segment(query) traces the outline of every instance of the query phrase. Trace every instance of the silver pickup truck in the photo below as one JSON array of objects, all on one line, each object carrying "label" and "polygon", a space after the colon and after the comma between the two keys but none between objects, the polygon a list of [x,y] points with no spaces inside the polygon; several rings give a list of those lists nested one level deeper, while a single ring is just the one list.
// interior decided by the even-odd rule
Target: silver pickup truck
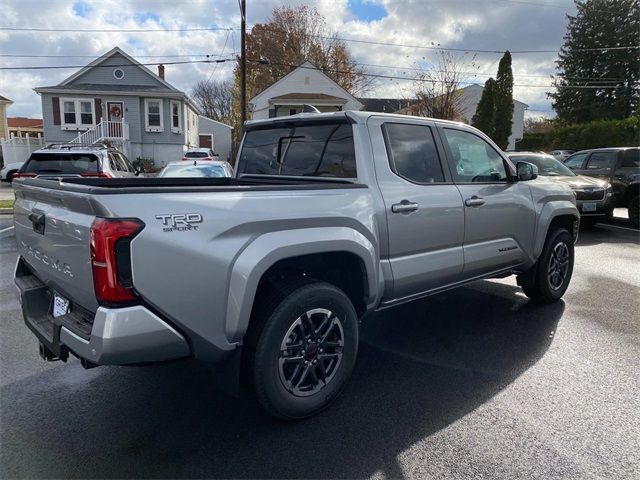
[{"label": "silver pickup truck", "polygon": [[535,302],[552,303],[562,297],[571,279],[579,217],[570,188],[538,178],[535,166],[522,162],[515,165],[480,131],[456,122],[361,112],[338,112],[326,114],[306,114],[246,123],[233,179],[128,178],[124,179],[16,179],[15,226],[19,255],[15,275],[26,324],[37,337],[41,355],[46,360],[66,360],[71,352],[88,368],[97,365],[130,365],[192,357],[213,362],[240,386],[249,385],[266,411],[281,418],[296,419],[312,415],[330,403],[346,383],[356,360],[359,323],[374,312],[477,280],[515,274],[526,295]]}]

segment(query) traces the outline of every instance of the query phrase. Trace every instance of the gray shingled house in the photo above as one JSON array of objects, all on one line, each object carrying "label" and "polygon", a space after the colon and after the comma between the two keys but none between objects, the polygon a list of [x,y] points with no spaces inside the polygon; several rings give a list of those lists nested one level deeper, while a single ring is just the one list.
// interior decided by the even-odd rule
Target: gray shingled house
[{"label": "gray shingled house", "polygon": [[157,75],[119,48],[115,47],[57,85],[34,88],[41,95],[45,138],[47,142],[93,143],[99,141],[108,141],[122,149],[132,161],[139,157],[152,159],[157,166],[180,159],[186,149],[198,146],[199,109],[185,93],[175,88],[164,79],[164,65],[159,65]]}]

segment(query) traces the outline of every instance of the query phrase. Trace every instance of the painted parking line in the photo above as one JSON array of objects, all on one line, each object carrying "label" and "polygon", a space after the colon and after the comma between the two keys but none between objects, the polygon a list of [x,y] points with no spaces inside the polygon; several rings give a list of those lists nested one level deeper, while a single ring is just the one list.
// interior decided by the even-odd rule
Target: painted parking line
[{"label": "painted parking line", "polygon": [[15,226],[9,226],[11,227],[7,227],[1,230],[0,229],[0,234],[10,230],[15,228],[13,227]]},{"label": "painted parking line", "polygon": [[639,233],[640,231],[637,229],[610,224],[605,224],[603,223],[599,225],[603,227],[608,227],[620,229],[634,232]]}]

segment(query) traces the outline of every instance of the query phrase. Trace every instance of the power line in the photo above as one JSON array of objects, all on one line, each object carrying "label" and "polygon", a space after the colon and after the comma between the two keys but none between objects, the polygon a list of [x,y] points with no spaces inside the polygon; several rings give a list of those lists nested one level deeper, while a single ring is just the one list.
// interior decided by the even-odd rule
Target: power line
[{"label": "power line", "polygon": [[[149,66],[166,65],[191,64],[204,63],[221,63],[235,60],[235,58],[225,58],[227,59],[197,60],[174,61],[168,62],[137,63],[137,65]],[[0,70],[35,70],[58,69],[85,68],[88,65],[58,65],[56,66],[32,66],[10,67],[0,67]],[[129,64],[115,65],[95,65],[90,68],[104,68],[127,67],[132,65],[130,62]]]},{"label": "power line", "polygon": [[[90,58],[95,59],[98,55],[54,55],[20,54],[0,54],[0,57],[11,58]],[[174,54],[152,55],[135,55],[136,58],[180,58],[203,57],[210,57],[223,56],[221,55],[217,55],[201,53],[195,53],[191,54]]]},{"label": "power line", "polygon": [[235,27],[205,27],[183,28],[169,28],[147,29],[66,29],[60,28],[14,27],[0,27],[0,31],[33,32],[61,32],[84,33],[153,33],[168,32],[209,31],[239,30]]},{"label": "power line", "polygon": [[[329,36],[317,34],[304,34],[307,36],[316,37],[321,39],[373,45],[419,49],[460,52],[469,53],[481,53],[504,54],[507,50],[499,50],[479,49],[456,47],[443,47],[438,44],[426,45],[405,44],[348,38],[337,36]],[[575,51],[596,51],[600,52],[614,50],[629,50],[640,49],[640,45],[633,45],[631,46],[617,46],[593,48],[573,49]],[[558,53],[558,50],[508,50],[512,54],[552,53]],[[289,33],[285,30],[269,28],[269,32],[278,32],[284,34]]]},{"label": "power line", "polygon": [[[418,77],[405,77],[381,74],[362,73],[361,75],[371,77],[395,80],[400,80],[431,83],[449,83],[442,80],[427,79]],[[328,69],[320,69],[316,67],[312,67],[301,65],[300,66],[291,64],[281,63],[272,63],[270,64],[274,65],[295,68],[300,68],[319,71],[326,73],[347,74],[351,75],[354,72]],[[621,85],[591,86],[571,86],[562,86],[562,88],[595,89],[608,89],[619,88]],[[558,85],[545,85],[523,84],[514,84],[513,87],[540,88],[554,88]],[[476,82],[462,81],[458,84],[470,85]],[[255,60],[248,60],[253,63],[259,63]]]}]

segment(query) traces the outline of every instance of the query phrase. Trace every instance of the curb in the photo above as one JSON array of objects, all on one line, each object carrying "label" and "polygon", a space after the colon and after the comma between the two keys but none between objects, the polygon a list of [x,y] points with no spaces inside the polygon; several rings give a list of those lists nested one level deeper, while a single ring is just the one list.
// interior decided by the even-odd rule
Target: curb
[{"label": "curb", "polygon": [[13,215],[13,208],[0,208],[0,215]]}]

